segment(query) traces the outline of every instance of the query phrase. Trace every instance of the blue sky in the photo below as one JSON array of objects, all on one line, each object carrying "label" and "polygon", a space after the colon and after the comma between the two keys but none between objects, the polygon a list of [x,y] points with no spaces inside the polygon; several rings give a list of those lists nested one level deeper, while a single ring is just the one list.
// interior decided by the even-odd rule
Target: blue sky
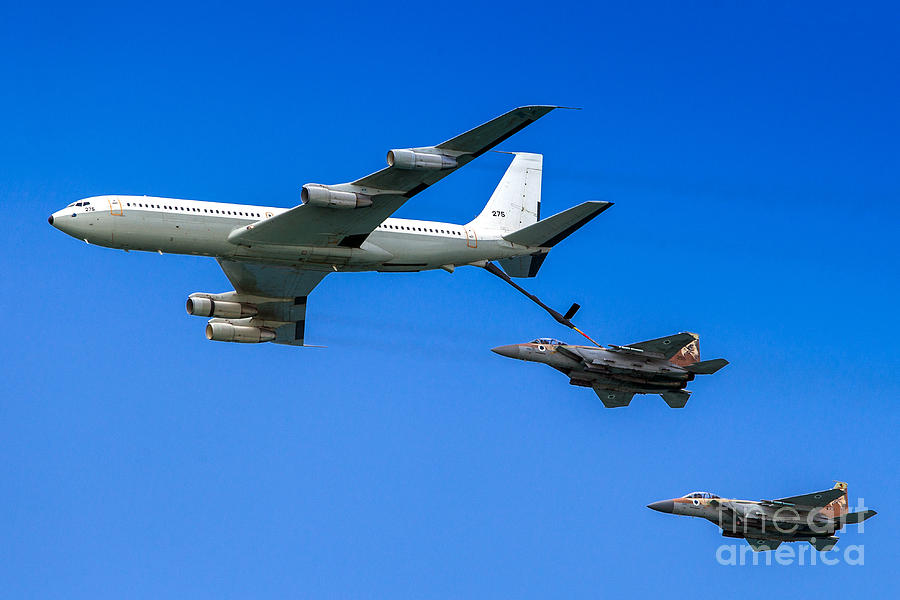
[{"label": "blue sky", "polygon": [[[4,4],[0,21],[0,196],[5,211],[0,302],[7,316],[0,372],[0,588],[8,598],[491,597],[717,595],[758,598],[793,591],[820,598],[896,596],[898,465],[898,320],[898,11],[889,4],[763,3],[748,9],[701,3],[615,7],[529,3],[306,6],[259,4]],[[733,363],[715,376],[696,380],[688,408],[673,412],[657,397],[638,397],[628,409],[604,410],[594,396],[549,369],[496,357],[488,348],[547,335],[578,340],[500,282],[477,269],[417,274],[341,274],[328,277],[309,299],[308,341],[329,346],[319,350],[210,343],[183,307],[187,293],[230,289],[214,260],[89,248],[47,226],[46,215],[80,197],[116,193],[293,206],[304,182],[344,182],[382,167],[386,149],[436,143],[520,104],[579,105],[584,111],[557,111],[501,145],[502,150],[544,152],[543,212],[548,215],[590,198],[617,204],[553,251],[530,288],[560,310],[579,300],[578,323],[602,343],[627,343],[685,330],[698,331],[705,359],[723,356]],[[865,565],[730,567],[715,563],[720,534],[711,524],[650,512],[645,504],[701,488],[736,497],[771,498],[828,488],[833,478],[850,481],[850,493],[881,512],[861,534],[848,530],[841,543],[865,545]],[[398,216],[465,222],[478,213],[507,165],[507,155],[489,154],[408,203]]]}]

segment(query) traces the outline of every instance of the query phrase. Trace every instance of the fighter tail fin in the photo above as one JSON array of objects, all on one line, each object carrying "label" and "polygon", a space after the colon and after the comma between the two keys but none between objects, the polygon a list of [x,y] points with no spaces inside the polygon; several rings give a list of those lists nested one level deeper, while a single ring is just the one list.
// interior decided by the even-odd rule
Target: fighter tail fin
[{"label": "fighter tail fin", "polygon": [[465,226],[472,229],[494,231],[502,233],[512,232],[536,223],[540,217],[540,207],[543,155],[528,153],[514,153],[514,158],[483,210],[477,217]]},{"label": "fighter tail fin", "polygon": [[693,364],[699,364],[700,358],[699,341],[695,334],[694,338],[689,341],[669,359],[671,363],[679,366],[686,367]]},{"label": "fighter tail fin", "polygon": [[832,518],[836,518],[844,516],[848,511],[848,485],[846,482],[836,481],[832,489],[842,491],[843,493],[824,507],[824,511],[826,515]]},{"label": "fighter tail fin", "polygon": [[847,484],[844,482],[836,482],[836,485],[831,489],[795,496],[778,498],[774,501],[806,507],[818,508],[824,516],[832,518],[838,517],[847,512]]}]

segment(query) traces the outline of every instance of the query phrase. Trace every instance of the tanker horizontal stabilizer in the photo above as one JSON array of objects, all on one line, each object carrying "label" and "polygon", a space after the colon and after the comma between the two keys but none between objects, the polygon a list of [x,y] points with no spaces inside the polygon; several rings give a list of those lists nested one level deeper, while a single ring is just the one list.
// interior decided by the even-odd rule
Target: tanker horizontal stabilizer
[{"label": "tanker horizontal stabilizer", "polygon": [[516,231],[503,236],[507,241],[529,247],[552,247],[579,229],[605,210],[612,206],[612,202],[598,201],[588,201]]}]

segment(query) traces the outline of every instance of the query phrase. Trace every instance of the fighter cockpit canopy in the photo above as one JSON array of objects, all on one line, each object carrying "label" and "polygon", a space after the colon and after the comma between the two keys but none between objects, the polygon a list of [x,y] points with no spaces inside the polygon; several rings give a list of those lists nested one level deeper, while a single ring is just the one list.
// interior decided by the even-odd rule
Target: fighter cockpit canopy
[{"label": "fighter cockpit canopy", "polygon": [[552,338],[538,338],[530,342],[534,344],[553,345],[561,345],[564,343],[559,340]]},{"label": "fighter cockpit canopy", "polygon": [[688,498],[692,499],[696,498],[709,499],[716,499],[721,497],[716,495],[709,492],[703,492],[697,491],[699,492],[693,492],[684,496],[684,498]]}]

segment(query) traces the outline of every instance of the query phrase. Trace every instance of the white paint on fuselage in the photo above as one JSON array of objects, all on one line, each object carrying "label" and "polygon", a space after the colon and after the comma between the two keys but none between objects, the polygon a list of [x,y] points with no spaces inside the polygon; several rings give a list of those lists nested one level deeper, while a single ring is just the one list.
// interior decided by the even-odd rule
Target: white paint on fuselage
[{"label": "white paint on fuselage", "polygon": [[244,259],[281,264],[294,264],[311,269],[333,269],[356,271],[418,271],[529,254],[538,250],[506,242],[499,231],[467,231],[464,226],[449,223],[392,218],[387,219],[373,231],[360,249],[322,247],[272,246],[257,244],[249,248],[227,242],[228,235],[234,230],[272,217],[290,210],[284,208],[138,196],[96,196],[79,201],[53,214],[52,224],[65,233],[93,244],[120,249]]}]

